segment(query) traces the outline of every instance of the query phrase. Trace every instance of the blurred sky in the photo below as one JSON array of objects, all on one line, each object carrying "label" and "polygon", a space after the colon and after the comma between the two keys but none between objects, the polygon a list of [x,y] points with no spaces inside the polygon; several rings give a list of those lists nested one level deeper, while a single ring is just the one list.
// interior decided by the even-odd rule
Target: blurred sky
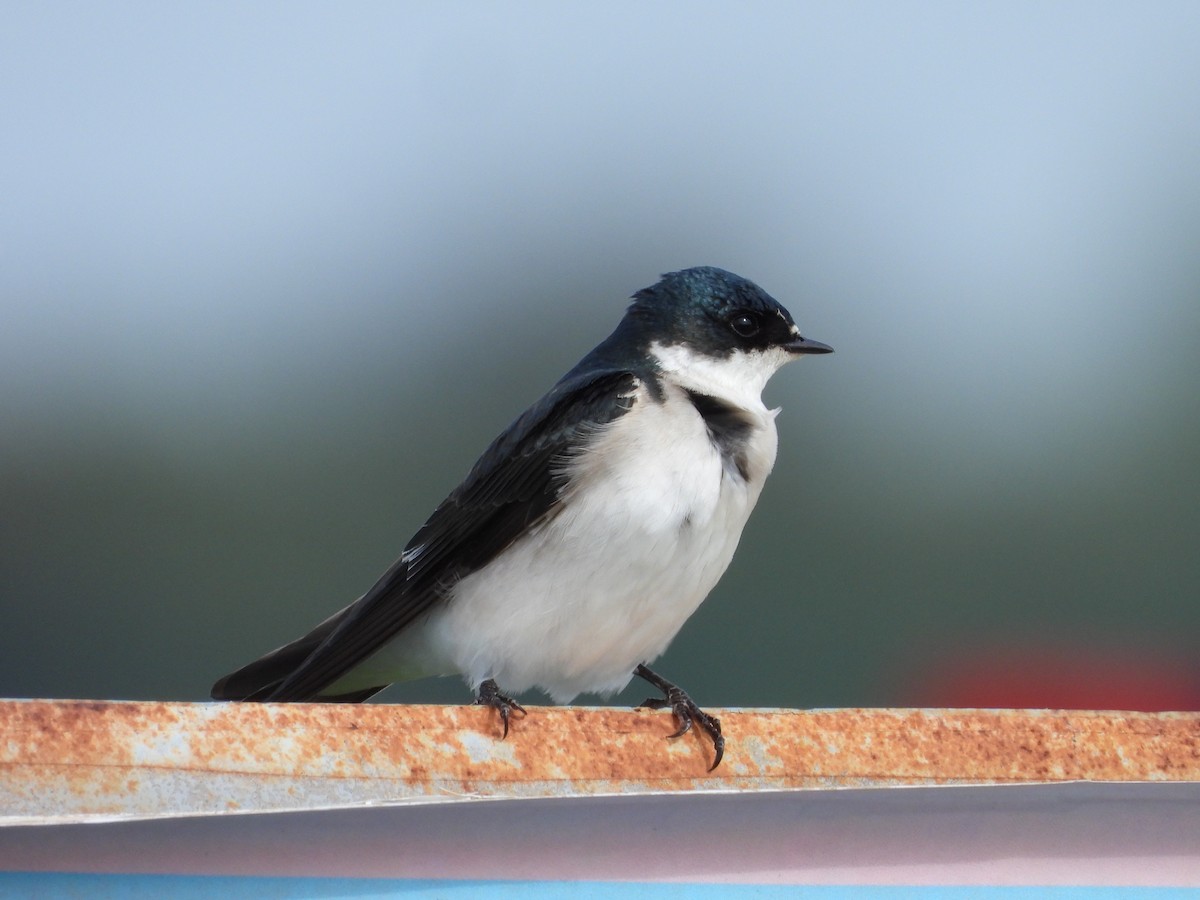
[{"label": "blurred sky", "polygon": [[[715,264],[757,280],[836,353],[781,371],[766,398],[782,407],[780,460],[733,567],[659,667],[707,704],[786,706],[934,702],[962,660],[989,653],[1013,670],[1068,644],[1080,654],[1167,666],[1167,677],[1200,682],[1190,667],[1200,621],[1200,487],[1197,483],[1200,287],[1200,4],[1182,3],[877,3],[806,4],[151,4],[7,4],[0,39],[0,621],[0,696],[202,698],[217,675],[298,634],[367,588],[492,436],[614,326],[630,293],[681,266]],[[403,688],[392,699],[464,698],[461,685]]]}]

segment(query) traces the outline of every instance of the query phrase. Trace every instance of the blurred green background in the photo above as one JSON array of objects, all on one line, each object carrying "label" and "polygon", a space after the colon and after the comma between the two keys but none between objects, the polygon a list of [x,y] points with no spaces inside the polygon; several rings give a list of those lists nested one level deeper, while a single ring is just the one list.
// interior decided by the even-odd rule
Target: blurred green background
[{"label": "blurred green background", "polygon": [[[781,407],[779,462],[729,573],[656,667],[706,705],[793,706],[980,704],[1171,707],[1199,702],[1200,588],[1200,3],[881,3],[704,5],[202,4],[8,4],[0,37],[0,380],[0,696],[203,699],[214,678],[300,633],[365,590],[496,433],[615,325],[630,294],[673,268],[712,263],[756,280],[837,353],[783,369],[765,397]],[[449,678],[397,687],[384,700],[459,702],[469,695]]]}]

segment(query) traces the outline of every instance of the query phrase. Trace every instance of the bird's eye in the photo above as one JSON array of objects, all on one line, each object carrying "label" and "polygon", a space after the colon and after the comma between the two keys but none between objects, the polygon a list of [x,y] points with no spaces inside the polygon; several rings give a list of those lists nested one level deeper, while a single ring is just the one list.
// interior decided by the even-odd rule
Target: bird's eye
[{"label": "bird's eye", "polygon": [[760,327],[757,317],[749,313],[742,312],[736,314],[729,320],[729,324],[732,330],[738,335],[744,338],[750,337],[754,335],[758,332]]}]

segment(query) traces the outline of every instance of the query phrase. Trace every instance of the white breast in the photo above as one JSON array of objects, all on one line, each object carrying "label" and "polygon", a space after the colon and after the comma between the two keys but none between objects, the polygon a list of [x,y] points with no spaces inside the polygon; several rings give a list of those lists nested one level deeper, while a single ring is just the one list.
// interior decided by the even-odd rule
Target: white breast
[{"label": "white breast", "polygon": [[473,688],[489,677],[510,693],[540,686],[557,702],[566,702],[581,692],[611,693],[626,686],[636,665],[657,658],[728,567],[746,522],[775,459],[777,440],[773,413],[758,403],[746,412],[756,421],[746,449],[748,481],[725,468],[698,412],[680,388],[664,381],[665,399],[659,403],[640,386],[635,407],[604,429],[589,450],[567,463],[570,485],[559,513],[456,586],[452,599],[370,661],[369,668],[400,669],[463,673]]}]

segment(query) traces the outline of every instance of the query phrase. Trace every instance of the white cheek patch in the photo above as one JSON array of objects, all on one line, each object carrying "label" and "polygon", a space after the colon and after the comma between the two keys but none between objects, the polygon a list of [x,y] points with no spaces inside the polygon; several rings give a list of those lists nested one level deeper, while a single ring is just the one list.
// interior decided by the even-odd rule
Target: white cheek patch
[{"label": "white cheek patch", "polygon": [[792,360],[792,356],[780,348],[775,347],[760,351],[736,351],[724,358],[704,355],[683,344],[665,346],[655,342],[650,345],[650,353],[658,363],[661,370],[681,386],[710,396],[719,397],[745,409],[762,409],[761,393],[770,377],[783,365]]}]

